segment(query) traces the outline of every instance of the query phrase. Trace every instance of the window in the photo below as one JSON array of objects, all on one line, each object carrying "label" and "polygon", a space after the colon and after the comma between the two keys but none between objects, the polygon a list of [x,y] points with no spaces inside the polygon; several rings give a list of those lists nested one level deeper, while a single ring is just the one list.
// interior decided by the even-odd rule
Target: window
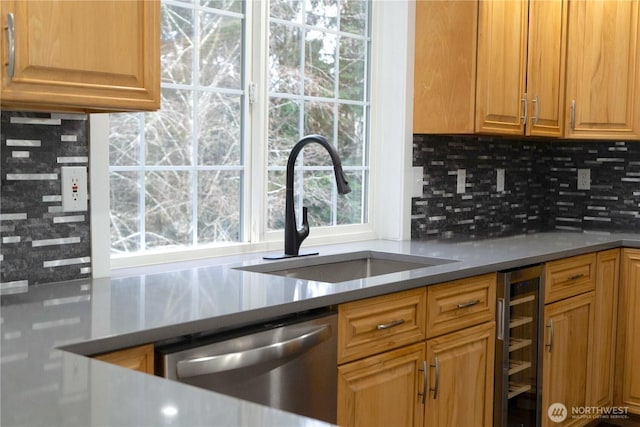
[{"label": "window", "polygon": [[[254,214],[268,217],[258,238],[284,226],[284,171],[289,150],[301,136],[311,133],[320,133],[338,148],[353,192],[345,196],[337,196],[328,154],[319,147],[307,146],[297,162],[297,207],[308,206],[311,226],[363,224],[368,221],[369,140],[368,129],[369,101],[369,1],[340,0],[272,1],[265,17],[258,2],[223,0],[178,1],[162,0],[162,110],[151,113],[123,113],[110,115],[109,150],[111,253],[132,253],[219,244],[249,242],[255,235],[248,232]],[[261,54],[267,57],[262,73],[267,97],[248,95]],[[261,38],[248,36],[265,26],[269,32],[266,52],[250,42]],[[252,214],[251,200],[264,199],[264,213]],[[252,179],[267,180],[263,193],[249,182],[250,170]],[[264,123],[256,122],[251,115],[260,109],[268,111]]]}]

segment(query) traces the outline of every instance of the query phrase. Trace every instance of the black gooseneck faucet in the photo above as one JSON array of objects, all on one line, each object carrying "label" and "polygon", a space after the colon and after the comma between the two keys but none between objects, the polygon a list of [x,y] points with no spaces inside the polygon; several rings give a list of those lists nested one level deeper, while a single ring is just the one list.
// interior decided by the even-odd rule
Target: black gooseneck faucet
[{"label": "black gooseneck faucet", "polygon": [[297,157],[301,150],[308,144],[313,143],[317,143],[324,147],[329,153],[333,165],[338,194],[348,194],[351,190],[344,174],[339,156],[335,148],[321,135],[308,135],[299,140],[292,149],[288,159],[286,173],[286,194],[285,217],[285,228],[284,232],[285,246],[285,257],[295,257],[299,256],[299,249],[302,242],[309,234],[309,226],[307,216],[307,208],[303,206],[302,213],[302,227],[298,230],[294,205],[294,170]]}]

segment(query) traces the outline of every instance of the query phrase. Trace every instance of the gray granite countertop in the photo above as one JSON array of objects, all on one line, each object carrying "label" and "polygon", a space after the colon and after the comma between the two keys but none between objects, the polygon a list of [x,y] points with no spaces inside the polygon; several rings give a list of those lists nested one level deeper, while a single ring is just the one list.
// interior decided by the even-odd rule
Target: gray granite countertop
[{"label": "gray granite countertop", "polygon": [[324,423],[174,382],[109,365],[83,356],[151,342],[159,342],[187,335],[223,331],[291,314],[344,302],[495,271],[504,270],[590,252],[619,247],[640,247],[640,234],[592,234],[552,232],[496,239],[465,241],[372,241],[317,247],[323,255],[365,250],[392,252],[457,260],[442,265],[333,284],[241,271],[233,267],[265,263],[260,253],[120,272],[119,277],[56,283],[29,287],[29,292],[3,296],[0,312],[1,344],[0,350],[1,426],[158,426],[162,425],[181,426],[320,426]]}]

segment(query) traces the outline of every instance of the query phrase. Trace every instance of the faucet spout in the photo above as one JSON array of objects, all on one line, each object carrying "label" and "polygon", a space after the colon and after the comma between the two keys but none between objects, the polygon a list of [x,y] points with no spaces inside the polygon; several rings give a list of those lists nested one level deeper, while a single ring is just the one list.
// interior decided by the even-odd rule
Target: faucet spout
[{"label": "faucet spout", "polygon": [[288,159],[286,171],[286,193],[285,216],[285,256],[290,257],[299,256],[299,249],[302,242],[309,234],[309,226],[307,218],[307,208],[303,206],[302,215],[302,227],[298,230],[295,212],[294,201],[294,170],[297,157],[302,149],[308,144],[313,143],[318,143],[328,151],[333,165],[338,194],[348,194],[351,190],[344,174],[339,156],[336,149],[321,135],[308,135],[299,140],[293,148]]}]

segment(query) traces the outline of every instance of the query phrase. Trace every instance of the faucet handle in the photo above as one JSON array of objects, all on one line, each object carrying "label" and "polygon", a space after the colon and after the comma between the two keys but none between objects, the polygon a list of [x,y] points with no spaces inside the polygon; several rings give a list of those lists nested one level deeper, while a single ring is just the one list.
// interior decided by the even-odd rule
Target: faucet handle
[{"label": "faucet handle", "polygon": [[298,235],[300,239],[300,243],[308,236],[309,232],[308,213],[308,208],[303,206],[302,211],[302,225],[301,229],[298,230]]}]

